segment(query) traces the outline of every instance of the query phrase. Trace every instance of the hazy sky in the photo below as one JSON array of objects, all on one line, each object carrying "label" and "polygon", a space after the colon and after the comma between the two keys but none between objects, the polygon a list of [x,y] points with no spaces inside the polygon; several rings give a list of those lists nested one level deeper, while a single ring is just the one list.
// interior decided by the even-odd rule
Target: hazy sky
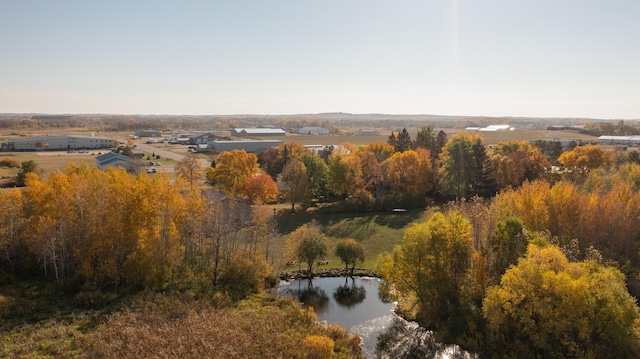
[{"label": "hazy sky", "polygon": [[640,0],[439,0],[405,1],[378,0],[134,1],[0,0],[0,112],[158,114],[283,114],[328,112],[609,118],[640,119]]}]

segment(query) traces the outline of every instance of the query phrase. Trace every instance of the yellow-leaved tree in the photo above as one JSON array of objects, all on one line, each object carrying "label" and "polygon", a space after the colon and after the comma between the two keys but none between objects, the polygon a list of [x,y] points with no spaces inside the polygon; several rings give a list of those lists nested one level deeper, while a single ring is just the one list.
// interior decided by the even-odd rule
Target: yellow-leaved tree
[{"label": "yellow-leaved tree", "polygon": [[624,277],[620,271],[612,267],[604,267],[593,257],[583,262],[569,262],[558,247],[541,242],[529,246],[526,257],[520,260],[517,265],[507,270],[499,285],[489,288],[483,303],[483,315],[487,319],[493,340],[493,352],[504,357],[525,357],[630,358],[640,356],[640,343],[638,339],[637,322],[639,314],[635,300],[627,291]]},{"label": "yellow-leaved tree", "polygon": [[235,150],[221,153],[216,160],[215,167],[207,169],[207,181],[222,192],[235,194],[243,184],[246,178],[256,175],[259,171],[259,166],[257,156],[252,153],[247,153],[243,150]]},{"label": "yellow-leaved tree", "polygon": [[447,335],[454,335],[462,332],[461,328],[449,326],[464,326],[465,309],[470,298],[471,264],[473,248],[473,240],[471,234],[471,226],[460,212],[452,211],[445,214],[435,213],[427,222],[414,225],[405,231],[402,245],[395,247],[391,255],[383,255],[378,264],[378,272],[385,281],[393,286],[402,296],[416,299],[419,307],[418,320],[428,328],[437,328],[443,330],[438,334]]}]

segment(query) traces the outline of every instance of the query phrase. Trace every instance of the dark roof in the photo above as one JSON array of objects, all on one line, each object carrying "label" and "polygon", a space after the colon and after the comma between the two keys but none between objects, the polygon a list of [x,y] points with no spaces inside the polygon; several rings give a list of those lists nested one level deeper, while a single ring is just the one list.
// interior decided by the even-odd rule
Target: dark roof
[{"label": "dark roof", "polygon": [[109,165],[119,161],[129,162],[133,160],[132,159],[124,155],[113,152],[109,152],[98,156],[96,156],[97,166],[103,168],[109,166]]}]

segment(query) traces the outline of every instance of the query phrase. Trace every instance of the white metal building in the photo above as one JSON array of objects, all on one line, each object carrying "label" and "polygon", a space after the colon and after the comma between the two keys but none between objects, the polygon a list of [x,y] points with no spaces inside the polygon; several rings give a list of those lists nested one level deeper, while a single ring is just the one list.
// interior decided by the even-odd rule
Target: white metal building
[{"label": "white metal building", "polygon": [[112,148],[116,146],[116,140],[104,137],[68,135],[62,135],[58,136],[28,137],[8,140],[2,143],[2,151],[61,151],[70,150],[93,149],[101,149]]},{"label": "white metal building", "polygon": [[214,151],[219,153],[221,152],[237,150],[243,150],[248,153],[254,153],[258,154],[271,147],[277,147],[283,142],[279,140],[234,140],[230,141],[222,140],[212,140],[214,141],[209,141],[207,145],[200,145],[197,150],[200,152]]},{"label": "white metal building", "polygon": [[327,135],[329,134],[329,130],[321,127],[303,127],[298,130],[298,133],[304,135]]},{"label": "white metal building", "polygon": [[286,134],[284,130],[280,128],[236,128],[231,131],[232,136],[246,137],[251,136],[283,136]]},{"label": "white metal building", "polygon": [[597,142],[599,144],[606,144],[615,145],[613,144],[632,146],[640,146],[640,136],[608,136],[604,135],[598,137]]}]

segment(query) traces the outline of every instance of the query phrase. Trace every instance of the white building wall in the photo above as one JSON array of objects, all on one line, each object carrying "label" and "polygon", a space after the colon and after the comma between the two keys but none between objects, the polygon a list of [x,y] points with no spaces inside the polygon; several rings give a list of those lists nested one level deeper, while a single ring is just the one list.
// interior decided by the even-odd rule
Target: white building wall
[{"label": "white building wall", "polygon": [[327,135],[330,133],[327,129],[319,127],[303,127],[298,130],[299,135],[300,134],[307,135]]}]

